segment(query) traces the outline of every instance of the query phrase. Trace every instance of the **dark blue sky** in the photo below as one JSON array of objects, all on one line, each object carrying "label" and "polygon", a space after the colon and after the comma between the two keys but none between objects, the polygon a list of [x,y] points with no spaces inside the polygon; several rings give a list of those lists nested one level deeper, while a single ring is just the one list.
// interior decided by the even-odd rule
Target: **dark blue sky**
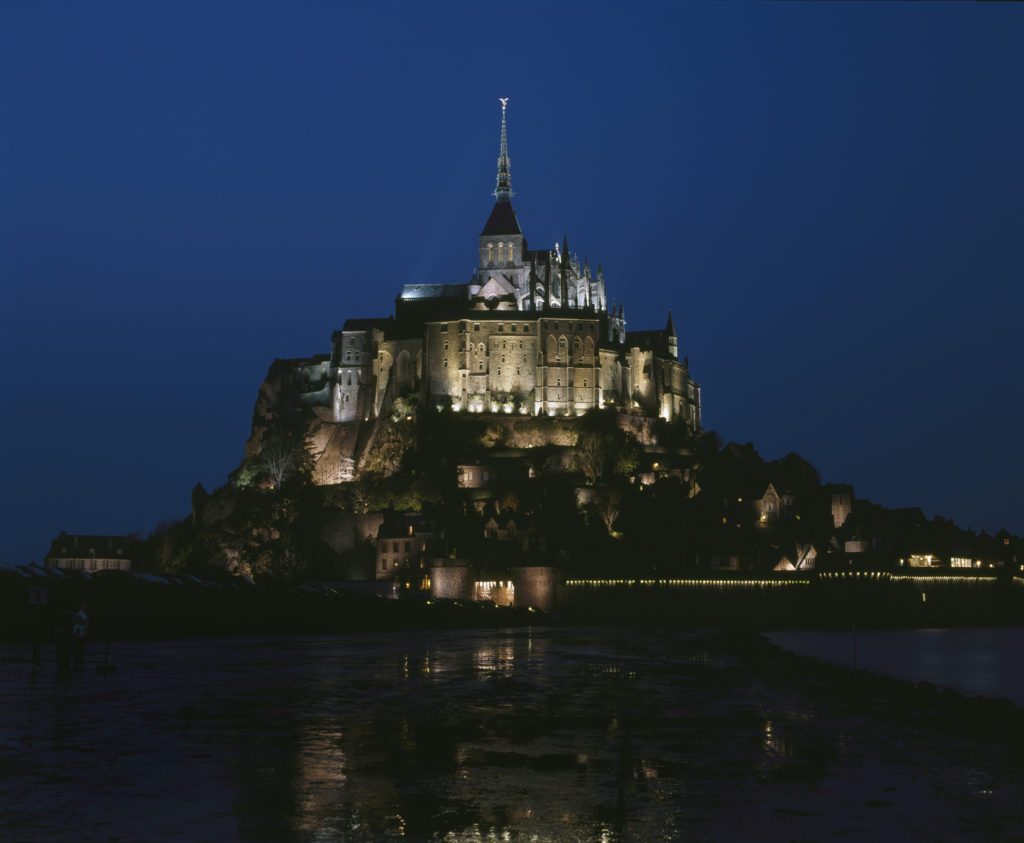
[{"label": "dark blue sky", "polygon": [[273,358],[327,352],[331,332],[348,317],[387,316],[404,282],[466,282],[476,262],[476,238],[492,206],[501,96],[508,96],[514,206],[532,247],[547,247],[567,233],[571,249],[604,266],[610,297],[624,301],[630,330],[663,326],[669,308],[703,394],[706,424],[728,440],[753,441],[767,460],[795,449],[818,467],[824,480],[854,483],[857,494],[889,506],[916,506],[978,529],[1024,531],[1020,486],[1022,238],[1024,227],[1024,6],[1018,4],[657,2],[624,4],[0,3],[0,350],[5,361],[1,421],[13,469],[3,484],[0,561],[41,560],[56,532],[147,533],[161,520],[187,514],[191,486],[218,487],[241,459],[258,388]]}]

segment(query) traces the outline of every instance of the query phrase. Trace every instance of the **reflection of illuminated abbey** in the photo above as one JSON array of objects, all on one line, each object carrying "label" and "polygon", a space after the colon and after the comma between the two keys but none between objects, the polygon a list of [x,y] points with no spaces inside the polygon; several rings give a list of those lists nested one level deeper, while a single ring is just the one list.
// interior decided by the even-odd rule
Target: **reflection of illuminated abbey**
[{"label": "reflection of illuminated abbey", "polygon": [[365,421],[384,413],[400,395],[462,411],[560,415],[578,415],[591,408],[613,406],[650,416],[682,421],[694,432],[700,425],[700,388],[689,376],[687,360],[680,361],[671,314],[664,330],[626,333],[623,307],[609,307],[603,273],[570,253],[566,242],[549,250],[529,250],[511,203],[512,192],[503,102],[496,202],[479,238],[478,267],[468,284],[407,284],[396,301],[396,316],[382,319],[351,319],[333,335],[331,355],[285,362],[305,385],[306,400],[320,407],[321,418],[335,422]]}]

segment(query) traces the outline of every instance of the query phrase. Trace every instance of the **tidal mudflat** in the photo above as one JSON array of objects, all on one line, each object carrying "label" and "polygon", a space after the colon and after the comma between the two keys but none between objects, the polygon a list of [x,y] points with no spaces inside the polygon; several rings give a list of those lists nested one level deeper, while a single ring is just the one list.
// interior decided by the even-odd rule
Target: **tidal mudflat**
[{"label": "tidal mudflat", "polygon": [[59,679],[52,665],[1,664],[0,839],[39,840],[440,841],[867,840],[1024,840],[1024,777],[1015,740],[942,728],[936,718],[914,720],[915,701],[888,699],[882,686],[851,704],[830,673],[797,667],[769,647],[740,647],[713,633],[654,630],[548,628],[293,638],[135,642],[112,646],[113,674],[98,674],[89,667]]}]

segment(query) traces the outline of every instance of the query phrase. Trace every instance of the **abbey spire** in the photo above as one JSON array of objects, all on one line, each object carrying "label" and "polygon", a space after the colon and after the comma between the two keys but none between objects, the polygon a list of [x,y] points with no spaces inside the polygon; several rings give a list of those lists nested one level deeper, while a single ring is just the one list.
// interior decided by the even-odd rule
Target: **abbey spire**
[{"label": "abbey spire", "polygon": [[[511,204],[511,197],[515,194],[511,188],[510,167],[510,160],[508,156],[506,112],[508,97],[499,99],[502,108],[500,150],[498,161],[497,182],[494,194],[496,201],[490,216],[481,234],[481,238],[509,235],[518,235],[521,239],[522,233]],[[499,245],[508,248],[504,241],[496,241],[491,244],[494,249]],[[525,247],[524,240],[515,254],[520,255]],[[488,245],[482,241],[481,250]],[[487,265],[482,261],[481,266]]]},{"label": "abbey spire", "polygon": [[500,98],[502,110],[500,145],[500,152],[498,160],[498,167],[496,188],[494,194],[498,201],[502,203],[508,203],[514,194],[511,187],[510,166],[510,160],[508,156],[507,140],[506,110],[508,98]]}]

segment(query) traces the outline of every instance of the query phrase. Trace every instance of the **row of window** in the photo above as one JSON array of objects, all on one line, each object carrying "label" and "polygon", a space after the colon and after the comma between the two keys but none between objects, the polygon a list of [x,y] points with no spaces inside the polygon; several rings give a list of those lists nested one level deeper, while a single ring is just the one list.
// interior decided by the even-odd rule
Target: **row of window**
[{"label": "row of window", "polygon": [[[520,332],[525,334],[531,332],[531,326],[527,324],[508,323],[508,332]],[[458,329],[460,332],[468,332],[468,323],[460,322]],[[448,332],[449,328],[448,323],[442,323],[439,328],[442,333]],[[473,323],[473,331],[478,333],[481,329],[481,322]],[[505,332],[505,323],[499,323],[497,327],[499,332]]]},{"label": "row of window", "polygon": [[495,263],[495,253],[497,254],[497,263],[514,262],[514,244],[510,243],[503,243],[493,244],[487,246],[488,251],[487,262],[491,264]]},{"label": "row of window", "polygon": [[[596,329],[595,323],[591,322],[567,322],[566,329],[572,331],[581,331],[593,333]],[[560,321],[555,321],[543,320],[540,327],[555,330],[560,330]]]},{"label": "row of window", "polygon": [[93,559],[74,559],[67,560],[62,564],[52,563],[51,567],[79,570],[109,570],[120,569],[121,565],[120,560],[112,559],[103,559],[99,560]]},{"label": "row of window", "polygon": [[[480,343],[476,348],[477,353],[484,356],[488,354],[486,344]],[[468,342],[465,347],[460,349],[460,351],[466,353],[466,352],[471,353],[474,351],[474,346]],[[507,350],[508,345],[507,342],[502,342],[502,350]],[[444,344],[444,351],[449,351],[449,345],[447,341]],[[522,340],[519,343],[519,348],[521,351],[524,347]],[[504,355],[502,358],[502,362],[504,362]],[[515,347],[514,342],[513,344],[513,350]],[[524,361],[526,355],[523,355]]]}]

